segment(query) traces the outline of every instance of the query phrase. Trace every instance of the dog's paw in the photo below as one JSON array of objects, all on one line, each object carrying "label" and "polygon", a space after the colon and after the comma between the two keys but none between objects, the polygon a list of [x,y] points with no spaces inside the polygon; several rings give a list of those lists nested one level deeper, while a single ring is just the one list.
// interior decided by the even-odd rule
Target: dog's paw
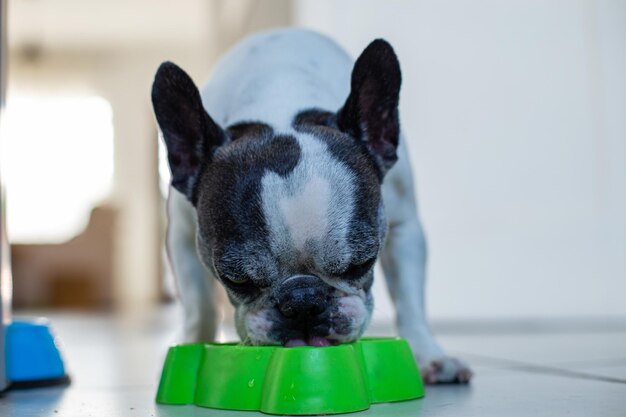
[{"label": "dog's paw", "polygon": [[473,375],[473,373],[470,369],[467,364],[460,360],[449,356],[443,356],[435,358],[431,358],[420,362],[420,369],[424,382],[428,384],[453,383],[458,383],[465,384],[469,382]]},{"label": "dog's paw", "polygon": [[400,335],[407,339],[413,351],[421,372],[424,382],[428,384],[457,383],[465,384],[469,382],[473,375],[473,373],[465,362],[453,357],[447,355],[434,338],[427,325],[423,322],[422,325],[408,329],[401,330]]}]

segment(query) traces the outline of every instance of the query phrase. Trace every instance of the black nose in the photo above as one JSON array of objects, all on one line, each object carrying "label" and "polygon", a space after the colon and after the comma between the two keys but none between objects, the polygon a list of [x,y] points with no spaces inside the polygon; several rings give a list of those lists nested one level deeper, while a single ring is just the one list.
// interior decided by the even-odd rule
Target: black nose
[{"label": "black nose", "polygon": [[310,275],[297,275],[289,278],[283,283],[279,293],[277,306],[282,315],[290,319],[305,320],[321,315],[326,310],[326,299],[329,292],[329,287],[320,278]]}]

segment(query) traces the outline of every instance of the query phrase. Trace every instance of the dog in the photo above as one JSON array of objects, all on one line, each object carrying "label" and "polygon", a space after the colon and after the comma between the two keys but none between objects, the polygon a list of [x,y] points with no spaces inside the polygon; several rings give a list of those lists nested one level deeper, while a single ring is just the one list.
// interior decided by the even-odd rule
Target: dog
[{"label": "dog", "polygon": [[394,49],[383,39],[375,39],[354,62],[332,39],[304,29],[279,29],[250,36],[225,54],[201,94],[191,78],[175,64],[166,61],[158,68],[152,88],[153,109],[167,149],[172,178],[168,201],[167,251],[184,310],[184,333],[186,342],[213,341],[216,331],[215,282],[222,283],[235,310],[236,329],[243,342],[251,345],[326,346],[356,341],[368,326],[373,308],[372,288],[374,264],[379,258],[397,314],[398,333],[409,341],[427,383],[468,382],[472,374],[466,364],[445,354],[428,329],[424,308],[426,245],[417,210],[411,169],[398,115],[401,70]]}]

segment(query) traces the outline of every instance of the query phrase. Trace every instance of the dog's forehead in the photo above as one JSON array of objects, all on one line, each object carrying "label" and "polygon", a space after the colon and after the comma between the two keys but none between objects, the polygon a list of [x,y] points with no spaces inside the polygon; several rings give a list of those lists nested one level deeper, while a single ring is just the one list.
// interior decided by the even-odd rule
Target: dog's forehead
[{"label": "dog's forehead", "polygon": [[380,244],[380,187],[374,165],[354,140],[340,132],[318,125],[315,118],[307,123],[294,124],[294,128],[283,131],[264,123],[241,123],[227,129],[234,142],[217,152],[202,178],[197,209],[200,235],[206,237],[213,259],[223,267],[227,267],[234,273],[238,271],[257,277],[274,277],[314,270],[319,272],[342,271],[351,261],[366,260]]},{"label": "dog's forehead", "polygon": [[274,254],[289,257],[293,260],[300,260],[304,257],[324,265],[346,263],[350,257],[350,247],[347,243],[350,227],[354,213],[355,174],[341,161],[335,157],[324,141],[308,133],[297,132],[293,134],[300,148],[300,159],[288,175],[281,175],[271,170],[266,171],[261,180],[260,194],[264,217],[268,229],[270,248]]}]

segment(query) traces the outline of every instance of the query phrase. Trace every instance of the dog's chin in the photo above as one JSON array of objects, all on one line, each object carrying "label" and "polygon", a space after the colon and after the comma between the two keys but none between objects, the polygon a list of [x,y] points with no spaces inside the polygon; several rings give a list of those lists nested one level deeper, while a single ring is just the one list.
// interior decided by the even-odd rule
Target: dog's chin
[{"label": "dog's chin", "polygon": [[362,335],[370,321],[371,309],[363,299],[355,295],[349,295],[337,299],[328,316],[328,321],[311,328],[292,328],[290,323],[283,320],[274,307],[245,311],[241,310],[237,312],[237,329],[243,343],[251,345],[273,345],[289,347],[308,346],[322,347],[354,342]]}]

